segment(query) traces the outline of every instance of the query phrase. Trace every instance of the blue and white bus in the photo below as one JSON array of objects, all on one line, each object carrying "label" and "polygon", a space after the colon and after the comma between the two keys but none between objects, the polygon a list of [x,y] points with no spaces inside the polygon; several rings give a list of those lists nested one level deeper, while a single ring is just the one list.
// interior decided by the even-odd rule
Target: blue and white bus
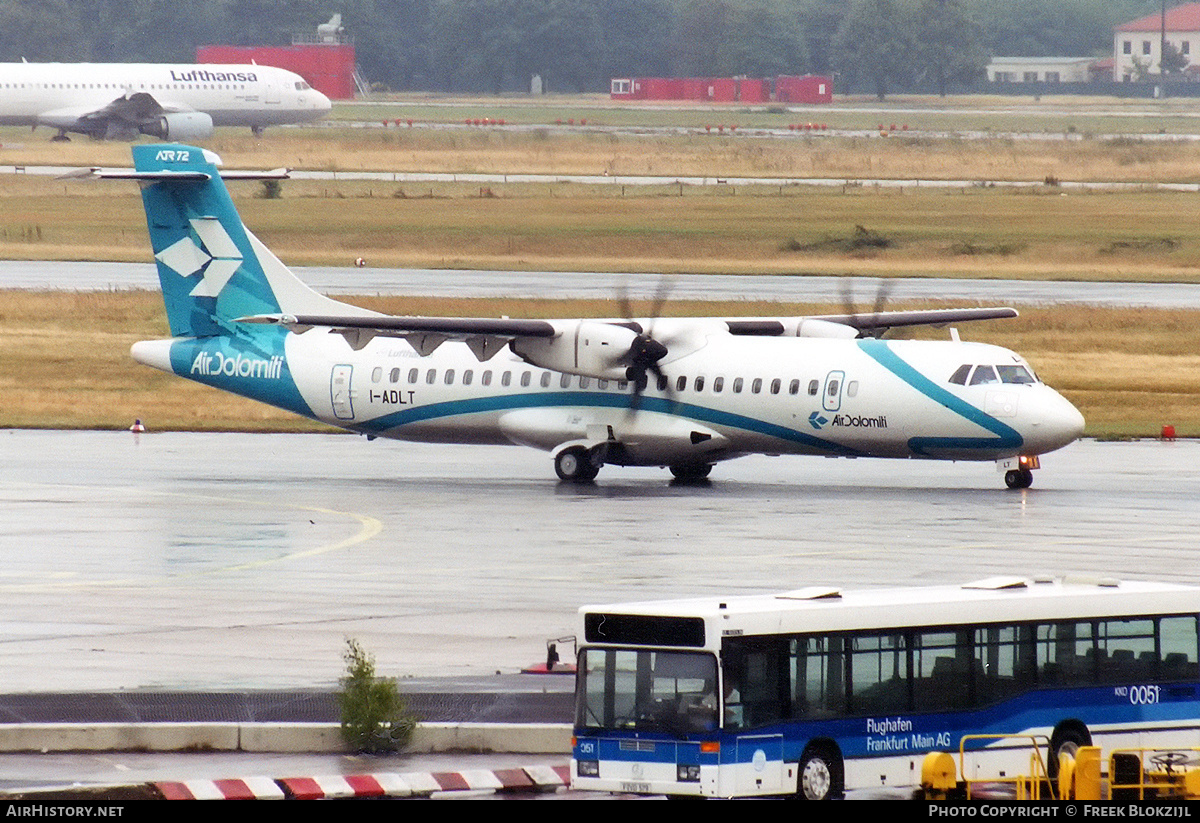
[{"label": "blue and white bus", "polygon": [[[809,799],[832,798],[860,789],[908,791],[919,785],[922,759],[929,751],[957,752],[964,734],[1039,734],[1049,739],[1051,770],[1061,749],[1086,745],[1180,747],[1200,746],[1200,684],[1198,680],[1200,588],[1147,582],[1075,581],[1002,577],[957,586],[849,591],[814,587],[778,594],[583,607],[571,776],[574,788],[653,794],[713,796],[797,795]],[[1029,749],[983,742],[971,756],[975,774],[1027,773]]]}]

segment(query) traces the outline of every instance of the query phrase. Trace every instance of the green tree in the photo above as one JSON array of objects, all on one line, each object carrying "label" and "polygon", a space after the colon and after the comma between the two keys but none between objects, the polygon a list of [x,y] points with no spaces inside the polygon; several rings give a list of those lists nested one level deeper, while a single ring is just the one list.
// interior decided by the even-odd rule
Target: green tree
[{"label": "green tree", "polygon": [[1182,53],[1178,47],[1167,41],[1160,63],[1162,74],[1166,75],[1182,73],[1187,67],[1189,63],[1188,57]]},{"label": "green tree", "polygon": [[885,99],[890,82],[904,77],[905,73],[913,67],[913,48],[907,30],[907,22],[895,0],[855,0],[839,28],[835,40],[835,51],[838,55],[837,66],[850,84],[861,78],[871,87],[879,100]]},{"label": "green tree", "polygon": [[374,657],[366,652],[356,640],[347,638],[347,648],[343,656],[347,665],[346,674],[341,680],[342,691],[340,697],[342,737],[355,752],[380,753],[399,751],[408,743],[416,726],[416,718],[408,710],[394,679],[377,677]]},{"label": "green tree", "polygon": [[967,12],[961,0],[919,0],[912,14],[912,28],[916,77],[919,81],[927,77],[932,79],[940,95],[945,97],[949,82],[968,84],[983,74],[989,57],[982,47],[982,33],[980,27]]}]

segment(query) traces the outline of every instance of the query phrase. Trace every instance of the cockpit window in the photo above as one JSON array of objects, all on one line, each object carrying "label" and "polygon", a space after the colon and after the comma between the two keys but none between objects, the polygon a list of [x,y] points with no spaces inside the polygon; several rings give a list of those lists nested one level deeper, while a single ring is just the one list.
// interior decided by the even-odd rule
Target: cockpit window
[{"label": "cockpit window", "polygon": [[967,379],[971,369],[971,364],[964,364],[957,369],[949,379],[949,382],[960,385],[966,385]]},{"label": "cockpit window", "polygon": [[1027,368],[1021,365],[1000,365],[996,367],[1002,382],[1008,384],[1034,384],[1036,380]]},{"label": "cockpit window", "polygon": [[993,367],[989,366],[977,366],[970,380],[970,386],[989,384],[1000,382]]}]

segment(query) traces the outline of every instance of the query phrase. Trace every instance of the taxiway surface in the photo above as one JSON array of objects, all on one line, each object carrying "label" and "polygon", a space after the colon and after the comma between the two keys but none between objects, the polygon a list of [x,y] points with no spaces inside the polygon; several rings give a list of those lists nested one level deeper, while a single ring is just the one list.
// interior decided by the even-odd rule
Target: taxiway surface
[{"label": "taxiway surface", "polygon": [[1078,443],[1045,458],[1032,490],[1010,493],[991,464],[753,457],[718,466],[708,486],[672,486],[665,470],[606,468],[593,486],[560,485],[545,454],[518,448],[420,445],[335,435],[157,434],[0,430],[0,692],[147,689],[209,690],[329,686],[342,674],[345,639],[357,638],[389,676],[464,676],[509,672],[544,658],[546,640],[574,634],[576,609],[582,604],[691,595],[780,591],[820,583],[846,587],[956,583],[998,574],[1054,573],[1200,582],[1195,536],[1200,526],[1200,442]]}]

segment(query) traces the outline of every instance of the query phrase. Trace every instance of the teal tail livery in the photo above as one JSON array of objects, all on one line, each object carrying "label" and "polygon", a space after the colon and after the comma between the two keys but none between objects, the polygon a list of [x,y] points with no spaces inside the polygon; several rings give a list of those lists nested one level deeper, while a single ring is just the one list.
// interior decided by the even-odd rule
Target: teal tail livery
[{"label": "teal tail livery", "polygon": [[135,170],[91,170],[94,176],[139,181],[172,338],[135,343],[131,354],[140,363],[365,435],[414,441],[526,445],[548,451],[563,482],[592,482],[603,465],[667,466],[678,479],[706,478],[716,463],[750,454],[789,454],[994,462],[1010,488],[1028,488],[1041,456],[1081,437],[1085,421],[1072,404],[1040,380],[1021,356],[1003,347],[961,341],[955,331],[942,341],[882,339],[890,328],[945,325],[1017,316],[1014,309],[984,307],[791,317],[524,320],[505,318],[413,317],[383,315],[324,297],[304,285],[242,224],[223,180],[287,176],[285,172],[222,172],[213,153],[185,145],[134,146]]}]

